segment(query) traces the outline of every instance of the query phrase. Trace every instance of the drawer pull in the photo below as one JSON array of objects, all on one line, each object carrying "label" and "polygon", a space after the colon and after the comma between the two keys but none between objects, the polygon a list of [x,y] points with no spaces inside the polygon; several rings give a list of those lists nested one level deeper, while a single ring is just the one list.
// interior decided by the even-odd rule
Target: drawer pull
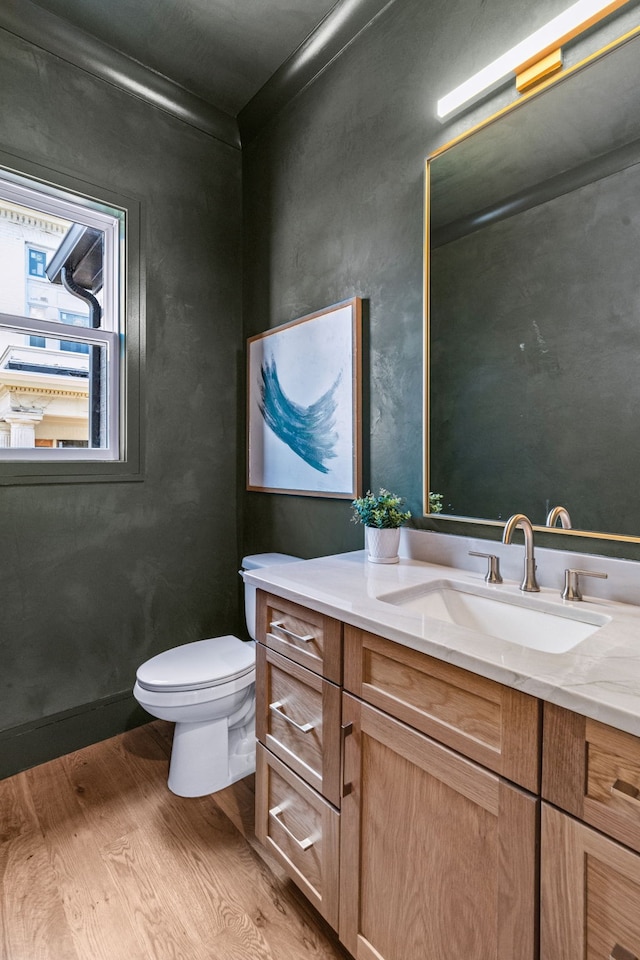
[{"label": "drawer pull", "polygon": [[300,841],[287,827],[279,818],[279,816],[283,811],[283,806],[276,806],[269,810],[269,816],[275,820],[283,830],[302,850],[306,850],[312,846],[313,846],[313,841],[308,837]]},{"label": "drawer pull", "polygon": [[353,723],[349,722],[341,726],[340,771],[341,797],[347,797],[352,791],[352,783],[345,784],[345,746],[346,738],[353,734]]},{"label": "drawer pull", "polygon": [[621,795],[624,799],[640,802],[640,790],[632,785],[622,780],[617,779],[611,788],[611,793]]},{"label": "drawer pull", "polygon": [[618,944],[616,944],[610,954],[608,960],[638,960],[637,956]]},{"label": "drawer pull", "polygon": [[269,710],[282,719],[286,721],[302,733],[306,734],[314,729],[314,724],[308,723],[300,724],[284,713],[281,708],[285,705],[283,701],[277,701],[269,705]]},{"label": "drawer pull", "polygon": [[275,628],[288,637],[296,641],[307,643],[312,641],[315,639],[313,635],[307,635],[301,636],[285,628],[282,621],[274,621],[270,623],[270,627],[272,630]]}]

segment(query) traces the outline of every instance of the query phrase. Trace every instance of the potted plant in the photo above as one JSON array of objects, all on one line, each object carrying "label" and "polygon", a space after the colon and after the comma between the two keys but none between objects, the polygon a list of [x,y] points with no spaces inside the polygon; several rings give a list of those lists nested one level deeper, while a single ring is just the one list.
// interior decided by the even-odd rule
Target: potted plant
[{"label": "potted plant", "polygon": [[366,544],[368,551],[368,561],[376,563],[397,563],[400,532],[399,528],[411,517],[411,512],[401,510],[405,500],[381,487],[379,494],[375,496],[370,490],[363,496],[352,501],[353,511],[352,522],[360,522],[365,526]]}]

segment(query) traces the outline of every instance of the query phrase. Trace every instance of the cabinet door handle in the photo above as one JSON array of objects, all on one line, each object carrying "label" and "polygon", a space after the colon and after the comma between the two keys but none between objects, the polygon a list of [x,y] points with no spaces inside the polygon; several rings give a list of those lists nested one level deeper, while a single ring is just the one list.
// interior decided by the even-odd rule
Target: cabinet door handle
[{"label": "cabinet door handle", "polygon": [[340,775],[341,797],[347,796],[351,793],[352,787],[351,783],[345,784],[344,780],[345,764],[345,742],[347,737],[353,733],[353,723],[349,721],[349,723],[341,725],[340,761]]},{"label": "cabinet door handle", "polygon": [[627,800],[635,801],[636,803],[640,803],[640,790],[627,782],[620,779],[617,779],[611,787],[612,794],[620,796]]},{"label": "cabinet door handle", "polygon": [[284,713],[281,708],[285,705],[283,701],[277,701],[269,705],[269,710],[282,719],[286,721],[302,733],[306,734],[314,729],[314,724],[308,723],[300,724]]},{"label": "cabinet door handle", "polygon": [[304,643],[309,643],[315,639],[313,635],[299,635],[289,630],[283,625],[283,621],[274,621],[270,623],[270,627],[272,630],[275,628],[288,637],[296,641]]},{"label": "cabinet door handle", "polygon": [[282,829],[302,850],[306,850],[314,845],[312,839],[308,837],[300,841],[279,818],[284,809],[282,806],[276,806],[269,810],[269,816],[273,818],[279,825]]},{"label": "cabinet door handle", "polygon": [[618,944],[616,944],[613,948],[609,956],[608,960],[638,960],[637,956]]}]

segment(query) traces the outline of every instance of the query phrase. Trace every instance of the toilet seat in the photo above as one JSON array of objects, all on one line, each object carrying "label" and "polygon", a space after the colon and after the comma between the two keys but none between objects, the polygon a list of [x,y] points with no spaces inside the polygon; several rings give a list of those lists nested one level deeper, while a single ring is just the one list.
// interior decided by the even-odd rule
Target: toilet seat
[{"label": "toilet seat", "polygon": [[173,648],[154,656],[139,667],[136,676],[139,687],[145,690],[165,693],[202,690],[239,680],[252,674],[255,669],[255,643],[245,642],[231,635],[196,641]]}]

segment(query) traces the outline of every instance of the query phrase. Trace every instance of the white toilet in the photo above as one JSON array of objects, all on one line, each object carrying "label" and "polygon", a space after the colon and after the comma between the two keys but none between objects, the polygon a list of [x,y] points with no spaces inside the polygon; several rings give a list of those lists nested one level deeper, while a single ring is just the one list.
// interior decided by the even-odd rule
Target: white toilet
[{"label": "white toilet", "polygon": [[[169,789],[178,796],[191,797],[202,796],[215,792],[255,771],[255,632],[256,588],[245,584],[245,619],[251,642],[230,635],[191,642],[161,653],[142,664],[137,671],[133,694],[138,703],[154,717],[175,722],[175,727],[168,782]],[[297,561],[299,558],[277,553],[246,556],[241,564],[244,570]]]}]

